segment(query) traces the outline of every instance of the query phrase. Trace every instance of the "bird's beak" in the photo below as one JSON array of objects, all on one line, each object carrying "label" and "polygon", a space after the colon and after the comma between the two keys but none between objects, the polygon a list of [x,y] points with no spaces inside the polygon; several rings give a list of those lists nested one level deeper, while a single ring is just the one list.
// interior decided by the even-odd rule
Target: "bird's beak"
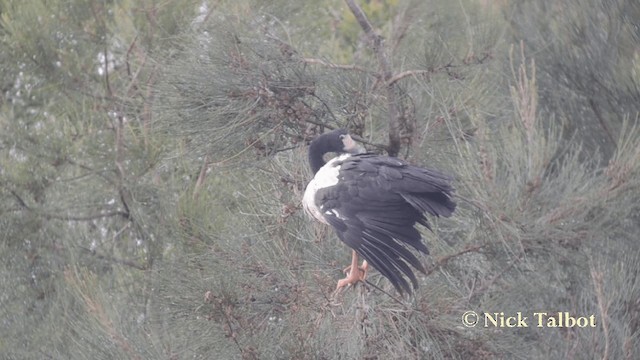
[{"label": "bird's beak", "polygon": [[352,139],[350,135],[347,134],[342,140],[344,146],[343,148],[345,152],[353,154],[357,154],[362,152],[363,151],[357,143]]}]

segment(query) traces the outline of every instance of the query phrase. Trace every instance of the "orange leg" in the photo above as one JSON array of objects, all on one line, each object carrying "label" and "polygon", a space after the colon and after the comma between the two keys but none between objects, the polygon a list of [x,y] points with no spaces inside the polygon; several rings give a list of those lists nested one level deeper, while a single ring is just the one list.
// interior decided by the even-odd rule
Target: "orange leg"
[{"label": "orange leg", "polygon": [[338,281],[336,291],[346,286],[356,284],[357,282],[364,281],[366,277],[368,269],[368,264],[366,260],[365,260],[360,268],[358,265],[358,257],[357,253],[353,250],[352,256],[352,260],[351,265],[344,270],[345,274],[347,274],[347,277]]}]

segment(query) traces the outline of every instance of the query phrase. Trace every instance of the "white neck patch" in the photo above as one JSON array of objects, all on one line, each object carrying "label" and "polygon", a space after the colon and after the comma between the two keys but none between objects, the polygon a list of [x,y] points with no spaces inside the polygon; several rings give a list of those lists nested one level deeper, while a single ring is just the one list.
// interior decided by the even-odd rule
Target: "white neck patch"
[{"label": "white neck patch", "polygon": [[338,162],[346,159],[352,155],[350,154],[343,154],[327,162],[322,168],[320,168],[314,177],[309,183],[305,191],[302,202],[304,210],[310,215],[319,221],[325,223],[326,222],[323,216],[323,211],[316,205],[315,196],[318,190],[336,185],[339,181],[339,173],[341,166],[336,164]]}]

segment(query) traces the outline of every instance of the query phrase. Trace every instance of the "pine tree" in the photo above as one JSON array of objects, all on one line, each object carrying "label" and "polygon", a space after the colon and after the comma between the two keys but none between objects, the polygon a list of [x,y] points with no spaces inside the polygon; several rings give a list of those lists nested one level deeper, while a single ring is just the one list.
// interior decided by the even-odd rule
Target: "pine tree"
[{"label": "pine tree", "polygon": [[[640,9],[630,0],[603,3],[585,0],[546,5],[532,2],[438,1],[220,2],[171,1],[158,2],[6,1],[1,1],[0,196],[0,284],[0,353],[2,358],[125,358],[129,359],[190,358],[394,358],[637,358],[639,353],[640,299],[638,234],[640,148],[637,32],[632,21]],[[384,278],[373,271],[365,284],[334,294],[334,287],[351,253],[327,227],[308,220],[299,203],[310,176],[305,147],[315,135],[339,126],[351,130],[368,150],[400,157],[414,164],[435,167],[455,175],[458,207],[454,217],[433,222],[434,232],[422,232],[432,255],[422,258],[427,269],[414,296],[401,298]],[[534,312],[593,315],[597,326],[581,328],[535,328]],[[519,313],[528,317],[529,328],[496,327],[484,321],[483,312],[501,319]],[[461,317],[470,310],[479,315],[476,327],[465,326]]]}]

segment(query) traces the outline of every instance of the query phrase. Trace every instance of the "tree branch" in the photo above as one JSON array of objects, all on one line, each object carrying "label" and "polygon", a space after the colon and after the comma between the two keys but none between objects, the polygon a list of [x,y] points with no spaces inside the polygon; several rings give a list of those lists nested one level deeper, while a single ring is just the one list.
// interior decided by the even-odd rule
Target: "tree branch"
[{"label": "tree branch", "polygon": [[397,156],[401,147],[400,128],[400,112],[398,109],[398,103],[394,85],[387,83],[393,76],[389,59],[383,46],[383,37],[377,34],[374,30],[366,15],[360,7],[356,4],[354,0],[345,0],[348,6],[366,35],[377,58],[385,85],[389,118],[389,143],[386,148],[389,156]]}]

